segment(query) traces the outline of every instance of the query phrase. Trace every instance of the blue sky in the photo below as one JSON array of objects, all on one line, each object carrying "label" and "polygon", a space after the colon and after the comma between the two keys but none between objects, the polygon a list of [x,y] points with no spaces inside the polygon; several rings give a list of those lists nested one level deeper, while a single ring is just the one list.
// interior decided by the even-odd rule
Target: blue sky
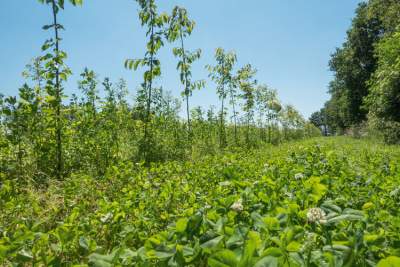
[{"label": "blue sky", "polygon": [[[328,98],[327,87],[332,77],[328,67],[330,55],[344,40],[356,7],[361,0],[170,0],[158,0],[159,10],[168,12],[176,5],[185,6],[197,24],[192,36],[187,40],[187,49],[203,49],[203,58],[193,66],[193,79],[204,79],[208,77],[204,65],[214,63],[213,58],[215,48],[222,47],[227,50],[233,50],[237,53],[240,66],[250,62],[258,71],[257,80],[277,89],[282,102],[292,104],[306,117],[320,108]],[[132,99],[142,75],[124,69],[123,64],[126,58],[139,58],[144,54],[146,39],[137,17],[138,6],[134,0],[86,0],[83,7],[74,8],[69,5],[59,18],[67,30],[63,33],[62,49],[67,51],[69,57],[67,63],[74,74],[65,86],[66,94],[77,93],[77,82],[80,73],[86,66],[98,73],[99,78],[109,77],[114,81],[120,78],[127,79]],[[7,95],[15,95],[19,86],[24,82],[21,73],[30,59],[40,54],[40,48],[50,33],[44,31],[40,28],[51,21],[49,8],[40,4],[35,0],[0,1],[0,93]],[[176,61],[171,54],[172,46],[168,45],[160,51],[163,76],[157,83],[179,97],[181,88],[178,75],[175,69]],[[194,94],[191,104],[200,106],[218,105],[219,101],[215,93],[215,85],[209,81],[206,88]]]}]

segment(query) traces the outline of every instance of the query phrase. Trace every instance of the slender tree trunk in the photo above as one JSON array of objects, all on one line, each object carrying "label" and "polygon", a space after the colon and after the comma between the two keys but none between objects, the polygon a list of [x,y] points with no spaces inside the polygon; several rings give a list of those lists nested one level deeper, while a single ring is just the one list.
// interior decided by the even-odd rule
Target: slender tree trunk
[{"label": "slender tree trunk", "polygon": [[41,137],[42,132],[40,128],[42,128],[42,124],[40,123],[41,119],[39,114],[42,114],[40,103],[37,99],[41,97],[42,95],[41,75],[40,72],[40,63],[36,58],[35,61],[36,75],[37,81],[38,91],[36,95],[37,107],[33,124],[34,146],[34,154],[35,160],[36,170],[39,170],[39,153],[40,149],[42,146],[42,135]]},{"label": "slender tree trunk", "polygon": [[[153,67],[154,53],[154,25],[152,22],[151,29],[151,41],[150,39],[151,44],[150,63],[150,76],[148,88],[147,110],[146,120],[148,121],[150,120],[151,106],[152,88],[153,75],[153,71],[154,65]],[[153,16],[150,20],[154,20]]]},{"label": "slender tree trunk", "polygon": [[21,131],[20,122],[19,111],[17,107],[14,107],[15,116],[16,120],[17,136],[17,145],[18,149],[17,154],[17,166],[18,164],[17,173],[18,179],[20,179],[20,176],[22,172],[22,158],[21,139]]},{"label": "slender tree trunk", "polygon": [[246,138],[248,149],[250,146],[250,114],[246,115],[248,116],[247,121],[247,129]]},{"label": "slender tree trunk", "polygon": [[[225,145],[225,135],[224,118],[224,101],[225,97],[223,95],[221,103],[220,124],[220,148],[223,148]],[[224,87],[223,90],[224,92]]]},{"label": "slender tree trunk", "polygon": [[231,92],[231,99],[233,111],[234,123],[234,134],[235,142],[236,146],[238,144],[237,135],[237,121],[236,114],[235,101],[233,92]]},{"label": "slender tree trunk", "polygon": [[[57,149],[56,148],[57,159],[56,174],[59,181],[62,177],[63,169],[62,146],[62,139],[61,104],[61,92],[59,72],[59,62],[56,62],[56,106],[56,143]],[[53,20],[54,24],[55,42],[55,47],[56,59],[59,60],[59,38],[57,18],[57,7],[55,1],[56,0],[52,0]]]},{"label": "slender tree trunk", "polygon": [[[225,147],[226,139],[225,133],[224,116],[224,109],[225,91],[225,75],[222,79],[222,98],[221,105],[220,124],[220,148],[224,148]],[[222,69],[225,69],[225,64],[223,61],[222,65]]]},{"label": "slender tree trunk", "polygon": [[[148,134],[149,129],[148,128],[150,120],[151,110],[152,86],[153,76],[153,71],[154,65],[153,67],[154,53],[154,16],[152,13],[150,20],[152,21],[151,24],[151,33],[150,40],[151,44],[150,63],[150,77],[147,90],[148,90],[147,109],[146,113],[145,126],[144,124],[145,130],[144,137],[145,145],[144,158],[147,164],[149,163],[149,159],[148,156],[150,147],[149,132]],[[147,87],[147,81],[145,86]]]},{"label": "slender tree trunk", "polygon": [[183,73],[184,71],[185,82],[184,80],[185,86],[185,91],[184,91],[186,99],[186,106],[188,134],[188,140],[191,148],[192,142],[192,129],[190,116],[189,97],[190,94],[189,89],[188,71],[186,68],[186,56],[183,39],[182,30],[180,30],[180,35],[182,54],[182,60],[184,68]]},{"label": "slender tree trunk", "polygon": [[271,143],[272,139],[272,128],[270,122],[268,125],[268,143]]},{"label": "slender tree trunk", "polygon": [[267,115],[267,119],[268,135],[268,143],[271,143],[272,135],[272,126],[271,115],[269,111]]}]

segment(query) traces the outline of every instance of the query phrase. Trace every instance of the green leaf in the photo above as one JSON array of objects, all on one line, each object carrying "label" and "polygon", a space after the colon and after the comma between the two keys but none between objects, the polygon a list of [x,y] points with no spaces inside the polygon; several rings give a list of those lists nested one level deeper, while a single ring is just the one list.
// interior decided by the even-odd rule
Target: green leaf
[{"label": "green leaf", "polygon": [[377,265],[377,267],[399,267],[400,265],[400,257],[392,256],[390,256],[386,258],[379,261]]},{"label": "green leaf", "polygon": [[295,241],[293,241],[289,243],[286,248],[288,250],[286,251],[293,252],[298,252],[300,249],[301,248],[301,244]]},{"label": "green leaf", "polygon": [[83,4],[83,0],[70,0],[70,1],[74,6],[78,5],[82,5]]},{"label": "green leaf", "polygon": [[211,256],[208,260],[208,265],[211,267],[237,267],[238,263],[238,260],[236,259],[236,255],[233,251],[225,249],[225,250],[220,251]]},{"label": "green leaf", "polygon": [[183,233],[186,229],[188,221],[186,218],[183,218],[179,219],[176,223],[176,231],[180,233]]},{"label": "green leaf", "polygon": [[114,256],[115,258],[115,253],[110,254],[106,255],[96,254],[98,253],[94,253],[89,256],[89,265],[95,267],[110,267],[114,266],[113,264]]},{"label": "green leaf", "polygon": [[44,30],[47,30],[54,27],[54,24],[50,24],[52,25],[45,25],[41,28]]},{"label": "green leaf", "polygon": [[66,81],[67,79],[67,75],[64,73],[59,73],[59,75],[60,79]]},{"label": "green leaf", "polygon": [[217,237],[212,239],[202,244],[201,243],[201,248],[209,248],[207,249],[215,248],[220,242],[224,237],[223,236],[219,236]]},{"label": "green leaf", "polygon": [[246,266],[250,266],[252,261],[253,256],[256,250],[259,246],[261,242],[259,234],[257,232],[251,231],[248,235],[248,239],[245,246],[244,251],[240,265],[241,266],[245,267]]},{"label": "green leaf", "polygon": [[280,229],[279,220],[277,218],[273,217],[266,217],[262,219],[264,220],[263,221],[269,230],[278,230]]},{"label": "green leaf", "polygon": [[262,253],[262,256],[268,256],[279,257],[283,255],[283,253],[281,249],[276,247],[272,247],[267,249]]},{"label": "green leaf", "polygon": [[343,214],[345,215],[340,215],[329,219],[328,218],[327,223],[336,223],[344,221],[356,221],[361,220],[365,217],[359,215],[351,214]]},{"label": "green leaf", "polygon": [[175,255],[174,254],[173,252],[161,251],[154,251],[154,256],[159,259],[162,260],[170,258]]},{"label": "green leaf", "polygon": [[255,267],[276,267],[278,266],[278,262],[277,258],[271,256],[267,256],[258,261],[254,266]]},{"label": "green leaf", "polygon": [[16,259],[21,262],[27,262],[32,260],[33,258],[33,256],[31,252],[24,249],[20,251],[17,254]]},{"label": "green leaf", "polygon": [[89,251],[89,246],[88,242],[86,238],[82,236],[82,237],[79,238],[79,243],[80,247],[86,250],[87,251]]}]

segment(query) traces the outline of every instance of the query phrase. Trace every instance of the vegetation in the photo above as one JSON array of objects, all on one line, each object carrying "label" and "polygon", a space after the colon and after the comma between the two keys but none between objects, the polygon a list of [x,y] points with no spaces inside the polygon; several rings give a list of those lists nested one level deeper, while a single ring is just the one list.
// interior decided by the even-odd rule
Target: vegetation
[{"label": "vegetation", "polygon": [[101,180],[78,172],[63,181],[50,180],[46,189],[29,186],[21,187],[18,180],[6,179],[1,188],[1,231],[0,252],[2,264],[6,266],[13,264],[57,266],[61,265],[90,266],[305,266],[373,266],[383,259],[379,266],[397,266],[400,254],[398,245],[400,229],[398,204],[400,200],[400,189],[398,181],[400,151],[399,147],[386,147],[373,143],[340,138],[303,141],[249,152],[229,153],[206,157],[195,162],[170,162],[154,165],[150,168],[130,162],[121,163],[109,169]]},{"label": "vegetation", "polygon": [[[46,185],[49,179],[56,178],[60,180],[78,172],[99,176],[104,176],[109,168],[121,162],[143,162],[148,166],[153,162],[161,162],[169,160],[188,160],[229,149],[260,147],[266,143],[276,143],[320,135],[318,130],[305,121],[298,112],[293,114],[300,123],[295,125],[290,123],[285,109],[276,109],[275,124],[268,123],[269,139],[263,138],[257,133],[265,131],[266,117],[261,117],[258,125],[254,119],[255,109],[266,109],[270,100],[261,95],[273,94],[277,106],[281,106],[275,94],[267,86],[257,88],[254,76],[255,72],[249,64],[235,72],[236,55],[231,52],[226,54],[221,47],[216,50],[217,66],[209,68],[211,76],[217,85],[217,91],[222,103],[219,115],[211,108],[206,111],[199,107],[190,109],[189,100],[194,90],[205,86],[204,80],[192,81],[191,65],[201,56],[200,50],[192,52],[185,50],[185,38],[192,34],[195,23],[189,19],[188,13],[184,8],[175,7],[171,14],[157,14],[156,1],[138,1],[140,23],[146,28],[147,50],[143,58],[126,60],[125,67],[130,69],[145,68],[142,84],[138,91],[135,103],[130,103],[127,99],[128,89],[123,79],[114,85],[109,78],[99,81],[97,74],[85,67],[78,85],[81,95],[72,95],[69,102],[64,100],[63,83],[72,72],[65,64],[66,53],[60,50],[60,30],[65,28],[58,23],[57,15],[64,7],[64,1],[39,1],[50,6],[52,11],[53,24],[44,26],[45,30],[54,29],[54,37],[46,41],[42,48],[43,54],[28,65],[24,75],[28,81],[20,88],[18,97],[0,97],[1,143],[1,172],[8,179],[18,178],[23,183],[33,182],[40,186]],[[177,70],[183,87],[182,94],[186,103],[186,121],[179,117],[181,102],[162,88],[154,86],[154,82],[161,74],[161,63],[157,56],[165,41],[174,42],[179,40],[180,46],[173,49],[173,53],[178,59]],[[225,116],[229,111],[223,103],[229,93],[235,123],[226,122]],[[239,103],[243,103],[243,122],[240,121]],[[74,5],[83,4],[79,1],[69,1]],[[260,93],[257,102],[255,92],[260,89]]]},{"label": "vegetation", "polygon": [[396,143],[400,142],[399,127],[400,118],[398,114],[399,106],[399,64],[400,44],[399,39],[400,15],[400,3],[396,0],[371,0],[360,3],[351,27],[348,32],[346,42],[332,56],[330,67],[336,76],[330,85],[329,91],[331,98],[320,111],[314,113],[311,118],[316,126],[326,128],[326,133],[341,134],[361,127],[369,131],[371,135],[377,136],[377,130],[382,133],[385,141],[389,143]]},{"label": "vegetation", "polygon": [[[206,66],[220,102],[220,108],[190,107],[194,91],[213,87],[192,73],[192,66],[201,56],[201,50],[188,51],[186,39],[194,32],[195,24],[184,7],[175,7],[170,14],[158,14],[156,0],[137,0],[139,20],[146,33],[146,51],[143,57],[125,60],[125,68],[135,71],[143,67],[143,79],[132,104],[127,98],[129,90],[123,78],[114,83],[110,78],[100,79],[94,70],[86,68],[82,71],[77,87],[81,93],[67,97],[63,86],[72,72],[65,63],[67,55],[61,48],[59,14],[66,6],[64,0],[38,0],[50,7],[52,24],[43,26],[43,30],[52,30],[52,37],[43,44],[41,54],[27,65],[23,75],[26,79],[17,96],[0,96],[0,266],[221,266],[398,266],[400,261],[400,226],[398,206],[400,202],[399,168],[400,148],[368,140],[356,140],[342,137],[322,138],[320,134],[341,133],[366,121],[371,129],[382,129],[384,139],[389,143],[400,142],[399,88],[400,84],[400,45],[399,20],[400,4],[393,0],[373,0],[360,4],[346,43],[333,56],[330,65],[336,76],[330,87],[332,97],[322,110],[313,114],[308,123],[292,105],[281,104],[276,90],[258,81],[256,68],[250,64],[238,66],[238,54],[221,48],[215,49],[215,62]],[[172,52],[177,61],[177,78],[181,83],[185,118],[180,118],[182,102],[156,84],[163,70],[159,54],[165,42],[178,43]],[[70,0],[72,6],[83,5],[82,1]]]}]

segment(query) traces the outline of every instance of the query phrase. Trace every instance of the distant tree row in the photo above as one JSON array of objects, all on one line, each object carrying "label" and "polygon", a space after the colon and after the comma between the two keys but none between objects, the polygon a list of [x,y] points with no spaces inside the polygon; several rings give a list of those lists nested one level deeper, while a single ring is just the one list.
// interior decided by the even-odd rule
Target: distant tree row
[{"label": "distant tree row", "polygon": [[329,87],[330,99],[321,110],[313,114],[310,119],[317,126],[322,128],[326,133],[337,134],[346,133],[349,129],[366,128],[381,132],[387,142],[398,142],[400,138],[400,0],[370,0],[360,4],[356,11],[356,15],[348,32],[346,42],[331,56],[330,67],[335,76]]},{"label": "distant tree row", "polygon": [[[52,23],[42,28],[52,31],[52,38],[46,41],[42,47],[43,53],[29,64],[23,74],[27,81],[19,90],[19,96],[0,96],[0,175],[42,181],[52,177],[62,179],[74,172],[88,172],[94,175],[104,175],[110,167],[129,161],[150,163],[168,160],[184,160],[233,148],[248,149],[258,147],[266,143],[273,143],[319,135],[318,129],[305,121],[301,115],[293,106],[281,104],[274,89],[258,83],[254,67],[249,64],[237,68],[237,55],[220,48],[216,49],[214,64],[207,66],[210,78],[214,81],[221,106],[218,111],[213,106],[206,110],[200,107],[190,107],[190,100],[194,90],[205,88],[205,80],[194,80],[192,73],[192,64],[201,57],[201,50],[188,51],[185,39],[192,34],[195,24],[189,17],[186,9],[176,6],[170,14],[158,14],[155,0],[138,0],[140,22],[146,30],[146,52],[142,58],[128,59],[124,67],[134,70],[144,68],[143,80],[136,94],[135,102],[131,104],[127,97],[129,93],[126,82],[122,79],[113,84],[109,78],[101,80],[95,72],[86,68],[82,73],[78,86],[80,94],[70,96],[69,101],[65,101],[64,83],[72,73],[65,63],[67,55],[61,48],[60,32],[65,28],[58,22],[58,15],[64,8],[64,0],[39,0],[51,8]],[[155,86],[155,82],[161,75],[162,69],[158,54],[165,42],[178,43],[172,51],[177,60],[178,77],[182,85],[182,96],[185,103],[185,120],[180,117],[181,101],[162,88]],[[81,5],[82,1],[70,0],[71,5]],[[100,87],[104,93],[100,95]]]}]

